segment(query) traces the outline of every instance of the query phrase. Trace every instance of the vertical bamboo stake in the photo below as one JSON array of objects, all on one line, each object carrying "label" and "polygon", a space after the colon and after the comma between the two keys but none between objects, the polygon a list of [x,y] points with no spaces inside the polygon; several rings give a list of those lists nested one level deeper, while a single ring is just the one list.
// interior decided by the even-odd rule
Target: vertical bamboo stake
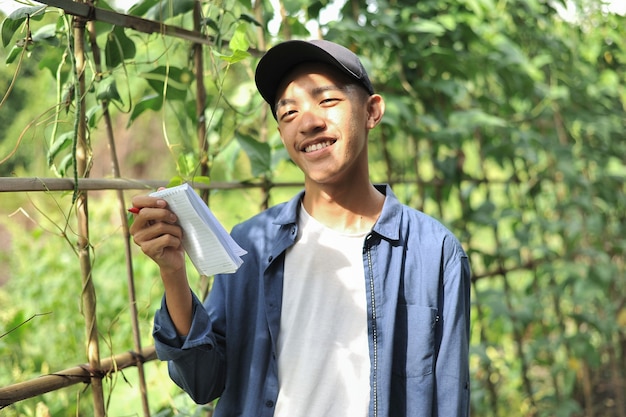
[{"label": "vertical bamboo stake", "polygon": [[[86,192],[79,191],[77,195],[76,210],[78,229],[77,251],[79,256],[82,278],[82,306],[86,329],[86,340],[87,354],[92,377],[91,382],[95,417],[105,417],[105,412],[98,335],[96,312],[96,295],[93,280],[90,254],[88,206],[88,196]],[[76,173],[81,178],[89,177],[89,158],[90,152],[86,137],[85,87],[84,73],[85,67],[85,20],[75,17],[73,30],[74,34],[74,48],[75,72],[77,76],[76,107],[77,114],[76,145]]]},{"label": "vertical bamboo stake", "polygon": [[[262,22],[262,26],[256,27],[259,50],[264,51],[268,48],[265,40],[265,32],[263,29],[264,25],[263,18],[263,2],[259,1],[255,1],[253,8],[254,15],[257,22]],[[263,194],[263,199],[260,208],[262,210],[269,208],[270,191],[272,185],[265,174],[263,177],[263,186],[262,190]],[[268,132],[267,123],[261,123],[259,131],[259,142],[267,142]],[[266,120],[268,106],[264,106],[261,115],[262,120]]]},{"label": "vertical bamboo stake", "polygon": [[[205,114],[206,106],[206,92],[204,82],[204,70],[203,47],[199,42],[192,45],[196,83],[196,110],[197,124],[196,128],[198,149],[200,160],[200,175],[206,177],[210,175],[208,156],[209,148],[206,133],[206,118]],[[194,30],[200,34],[202,30],[202,9],[201,0],[195,0],[193,12]],[[208,276],[201,276],[200,289],[203,300],[208,294],[210,284]],[[203,189],[201,192],[201,198],[209,205],[209,189]]]},{"label": "vertical bamboo stake", "polygon": [[[198,149],[200,157],[200,176],[209,176],[208,151],[209,151],[208,142],[206,135],[206,119],[205,115],[206,105],[206,92],[204,82],[204,71],[203,48],[202,44],[195,42],[192,46],[193,51],[196,83],[196,103],[197,131]],[[194,25],[194,30],[200,34],[202,30],[202,15],[201,0],[196,0],[194,3],[193,15]],[[209,190],[203,189],[201,196],[208,205]]]},{"label": "vertical bamboo stake", "polygon": [[[124,241],[126,265],[127,285],[129,293],[129,307],[131,315],[131,325],[133,333],[133,341],[135,352],[141,352],[142,348],[138,317],[131,248],[129,227],[126,214],[126,207],[123,190],[117,188],[116,192],[118,201],[119,211]],[[104,100],[101,103],[108,142],[112,167],[112,171],[114,178],[121,178],[121,173],[117,156],[116,148],[110,113],[108,109],[108,101]],[[138,373],[139,386],[143,412],[145,417],[149,417],[150,413],[145,375],[143,363],[143,358],[138,357],[135,363]],[[90,21],[87,23],[89,34],[89,38],[94,61],[94,65],[98,74],[102,73],[100,50],[96,40],[95,21]]]}]

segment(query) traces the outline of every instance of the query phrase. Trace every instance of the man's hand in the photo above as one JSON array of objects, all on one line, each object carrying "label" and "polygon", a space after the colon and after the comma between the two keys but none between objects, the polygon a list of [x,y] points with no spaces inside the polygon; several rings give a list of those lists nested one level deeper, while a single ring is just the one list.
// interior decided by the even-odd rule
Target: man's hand
[{"label": "man's hand", "polygon": [[156,262],[159,267],[165,291],[167,308],[178,333],[183,336],[188,333],[191,325],[192,311],[192,305],[191,294],[186,274],[185,263],[185,254],[182,244],[182,229],[176,222],[178,217],[169,209],[165,200],[145,195],[133,197],[132,202],[135,214],[135,220],[129,229],[134,241],[144,253]]},{"label": "man's hand", "polygon": [[163,271],[173,272],[184,268],[185,262],[184,250],[182,246],[182,229],[176,223],[177,219],[174,213],[168,209],[165,200],[143,195],[132,198],[133,207],[139,210],[130,229],[134,241],[142,250],[148,256],[156,262]]}]

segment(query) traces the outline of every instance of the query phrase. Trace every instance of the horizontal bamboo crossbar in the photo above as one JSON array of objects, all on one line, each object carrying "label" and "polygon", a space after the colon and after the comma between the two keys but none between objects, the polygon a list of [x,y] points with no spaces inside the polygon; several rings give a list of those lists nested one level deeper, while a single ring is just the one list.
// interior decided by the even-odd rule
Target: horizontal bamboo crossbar
[{"label": "horizontal bamboo crossbar", "polygon": [[94,20],[108,23],[133,29],[137,31],[149,34],[158,33],[183,39],[197,43],[211,45],[213,41],[213,37],[194,31],[187,30],[176,26],[171,26],[155,21],[145,19],[135,16],[120,13],[113,11],[95,7],[89,4],[70,0],[38,0],[42,3],[63,9],[65,13],[81,17],[87,20]]},{"label": "horizontal bamboo crossbar", "polygon": [[[67,178],[42,178],[36,177],[30,178],[0,177],[0,192],[73,191],[75,186],[75,179]],[[117,178],[105,179],[85,178],[78,180],[78,189],[86,191],[93,190],[153,190],[159,187],[164,187],[168,185],[169,181],[165,180],[145,180]],[[290,187],[294,187],[303,186],[300,182],[267,183],[257,182],[211,182],[210,184],[200,183],[190,183],[194,189],[219,189],[223,190],[230,189],[257,188]]]},{"label": "horizontal bamboo crossbar", "polygon": [[[0,192],[19,192],[74,191],[75,183],[74,178],[52,178],[32,177],[28,178],[8,177],[0,177]],[[83,191],[110,190],[141,190],[152,191],[159,187],[164,187],[169,184],[169,180],[150,180],[123,178],[78,178],[78,189]],[[256,188],[267,189],[285,187],[303,187],[303,182],[284,182],[258,181],[230,182],[211,181],[210,184],[194,182],[189,182],[194,189],[225,190]],[[446,182],[440,179],[425,180],[417,179],[390,179],[388,183],[399,184],[416,184],[420,186],[444,186]],[[520,182],[514,179],[494,180],[467,178],[466,181],[478,184],[483,183],[490,183],[494,184]]]},{"label": "horizontal bamboo crossbar", "polygon": [[[89,369],[89,364],[85,364],[60,371],[52,374],[44,375],[32,380],[19,383],[4,387],[0,387],[0,409],[25,399],[31,398],[72,385],[79,383],[88,383],[95,373]],[[107,375],[132,366],[157,359],[154,346],[143,348],[140,353],[132,352],[126,352],[111,358],[106,358],[101,361],[101,369],[97,373],[103,378]]]}]

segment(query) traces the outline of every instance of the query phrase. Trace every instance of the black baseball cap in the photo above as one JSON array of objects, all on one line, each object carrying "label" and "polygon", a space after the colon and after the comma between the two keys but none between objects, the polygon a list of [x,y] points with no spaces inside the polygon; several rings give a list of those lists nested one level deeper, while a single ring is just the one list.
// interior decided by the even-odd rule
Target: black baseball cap
[{"label": "black baseball cap", "polygon": [[256,69],[255,80],[258,90],[265,101],[270,105],[273,114],[276,119],[275,107],[277,90],[284,76],[297,65],[306,62],[320,62],[328,64],[338,69],[363,87],[370,95],[375,93],[366,71],[357,55],[344,46],[325,40],[313,40],[309,41],[299,40],[289,40],[281,43],[269,49],[259,62]]}]

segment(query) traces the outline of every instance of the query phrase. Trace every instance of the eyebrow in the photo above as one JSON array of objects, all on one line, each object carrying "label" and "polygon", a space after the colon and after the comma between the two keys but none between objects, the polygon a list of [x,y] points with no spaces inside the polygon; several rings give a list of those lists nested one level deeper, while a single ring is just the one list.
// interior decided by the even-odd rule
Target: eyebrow
[{"label": "eyebrow", "polygon": [[[311,93],[312,97],[316,97],[328,91],[334,91],[347,92],[347,86],[339,86],[332,84],[330,85],[322,86],[314,88]],[[287,98],[288,99],[282,99],[277,102],[275,106],[276,112],[280,107],[295,103],[296,101],[295,99],[291,99]]]}]

